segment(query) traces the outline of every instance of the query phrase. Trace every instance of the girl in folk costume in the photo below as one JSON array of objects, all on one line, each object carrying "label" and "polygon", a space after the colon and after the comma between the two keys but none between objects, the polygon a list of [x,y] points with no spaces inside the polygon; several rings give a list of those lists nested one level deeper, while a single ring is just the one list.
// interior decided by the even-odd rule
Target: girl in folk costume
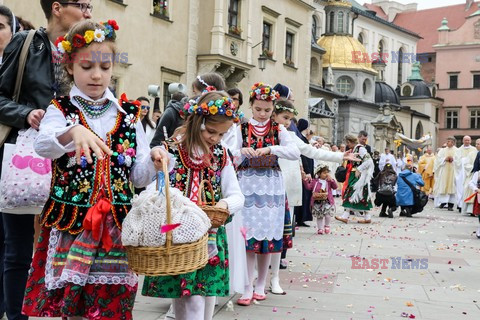
[{"label": "girl in folk costume", "polygon": [[[211,204],[215,201],[217,207],[228,209],[232,213],[239,211],[243,207],[244,197],[240,189],[232,163],[227,149],[221,145],[221,140],[234,121],[238,121],[238,115],[231,99],[223,92],[212,91],[199,97],[198,101],[192,100],[185,105],[185,113],[189,114],[184,125],[175,131],[173,140],[169,140],[162,152],[165,160],[169,156],[175,163],[174,169],[170,173],[171,186],[179,189],[193,202],[197,202],[199,194],[199,186],[204,179],[210,182],[213,188],[213,193],[205,192],[207,203]],[[211,319],[213,315],[216,296],[229,296],[229,268],[227,243],[225,227],[221,226],[217,229],[211,229],[209,233],[209,261],[205,267],[190,273],[174,276],[145,277],[142,294],[150,297],[174,298],[174,304],[175,318],[183,320],[196,319]]]},{"label": "girl in folk costume", "polygon": [[121,242],[121,224],[130,208],[133,195],[129,187],[130,180],[138,187],[147,186],[159,166],[155,166],[151,159],[161,159],[159,148],[150,151],[139,119],[140,111],[139,103],[129,103],[124,94],[119,102],[109,90],[115,54],[115,31],[119,28],[114,20],[101,24],[87,20],[74,25],[66,37],[60,37],[56,44],[64,54],[66,70],[75,84],[71,90],[70,95],[53,100],[41,122],[39,135],[35,143],[35,150],[41,156],[53,159],[52,191],[41,215],[42,232],[37,245],[28,280],[22,312],[28,316],[100,319],[132,319],[132,311],[137,288],[137,276],[129,270],[126,258],[126,252]]},{"label": "girl in folk costume", "polygon": [[[238,175],[240,186],[245,197],[245,205],[242,210],[242,215],[246,233],[247,266],[249,282],[241,298],[236,302],[240,305],[251,305],[252,299],[265,300],[265,287],[271,253],[281,253],[283,248],[283,241],[285,210],[285,190],[281,172],[278,163],[278,158],[297,160],[300,154],[286,129],[270,119],[274,108],[274,103],[278,98],[278,93],[269,86],[262,83],[255,83],[250,94],[250,104],[252,108],[252,119],[238,127],[238,134],[237,149],[234,154],[238,167]],[[258,276],[254,293],[253,288],[255,261],[257,259]]]},{"label": "girl in folk costume", "polygon": [[312,214],[317,218],[317,233],[320,235],[330,233],[330,222],[335,213],[335,202],[333,196],[333,190],[337,190],[337,183],[329,174],[329,168],[327,164],[319,165],[316,171],[314,179],[305,179],[304,184],[307,189],[312,191],[312,197],[311,202]]},{"label": "girl in folk costume", "polygon": [[350,213],[349,210],[356,211],[365,218],[357,223],[371,223],[371,217],[369,211],[372,207],[370,186],[370,182],[373,176],[374,166],[372,159],[364,146],[358,143],[358,139],[354,136],[349,134],[345,138],[348,148],[353,149],[353,153],[358,154],[361,161],[357,162],[348,161],[346,166],[347,170],[346,181],[345,180],[342,196],[343,202],[342,206],[346,209],[341,217],[337,216],[334,218],[347,224]]},{"label": "girl in folk costume", "polygon": [[[480,221],[480,195],[479,197],[480,191],[480,175],[479,173],[480,171],[476,171],[473,175],[472,179],[470,180],[469,185],[470,189],[475,193],[464,201],[466,202],[469,201],[473,198],[473,215],[474,215],[479,217],[479,223]],[[479,226],[476,232],[476,236],[480,239],[480,226]]]}]

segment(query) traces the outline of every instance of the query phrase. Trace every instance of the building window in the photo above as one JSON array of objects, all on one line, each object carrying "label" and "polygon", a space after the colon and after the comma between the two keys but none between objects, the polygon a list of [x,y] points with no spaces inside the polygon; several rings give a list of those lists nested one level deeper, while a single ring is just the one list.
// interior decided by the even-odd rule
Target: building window
[{"label": "building window", "polygon": [[361,33],[360,32],[358,36],[358,40],[363,46],[364,43],[363,34]]},{"label": "building window", "polygon": [[342,76],[337,80],[336,87],[337,91],[342,94],[349,95],[353,92],[354,86],[353,80],[350,77],[346,76]]},{"label": "building window", "polygon": [[286,32],[285,54],[285,59],[287,64],[291,65],[295,64],[293,62],[293,54],[294,38],[294,34],[290,32]]},{"label": "building window", "polygon": [[338,33],[343,33],[344,31],[344,12],[340,11],[338,14]]},{"label": "building window", "polygon": [[445,116],[446,122],[446,126],[444,126],[448,129],[457,129],[458,127],[458,111],[456,110],[446,110]]},{"label": "building window", "polygon": [[438,123],[439,119],[439,108],[436,108],[435,111],[435,122]]},{"label": "building window", "polygon": [[472,109],[474,110],[470,110],[470,128],[473,129],[480,129],[480,109]]},{"label": "building window", "polygon": [[412,95],[412,90],[410,86],[409,85],[405,85],[402,90],[402,96],[408,97]]},{"label": "building window", "polygon": [[330,13],[329,29],[329,33],[334,33],[334,21],[335,15],[333,11],[331,12]]},{"label": "building window", "polygon": [[270,44],[271,38],[272,25],[270,23],[264,22],[263,25],[263,31],[262,40],[263,38],[262,47],[263,51],[267,53],[270,52],[271,42]]},{"label": "building window", "polygon": [[480,74],[474,74],[473,77],[473,88],[479,89],[480,87]]},{"label": "building window", "polygon": [[316,16],[313,16],[312,23],[312,39],[315,44],[318,39],[318,21]]},{"label": "building window", "polygon": [[420,139],[423,135],[423,126],[421,122],[419,121],[417,125],[415,135],[415,139]]},{"label": "building window", "polygon": [[229,32],[233,34],[241,36],[240,35],[242,30],[240,29],[239,22],[239,0],[230,0],[230,2],[228,12],[228,16]]},{"label": "building window", "polygon": [[164,82],[163,89],[163,96],[164,110],[165,110],[167,105],[171,98],[171,94],[169,92],[168,88],[170,84],[171,83]]},{"label": "building window", "polygon": [[458,87],[458,74],[454,75],[449,75],[449,89],[457,89]]},{"label": "building window", "polygon": [[402,48],[400,48],[398,54],[398,62],[397,79],[397,83],[398,85],[402,84],[403,72],[403,52]]},{"label": "building window", "polygon": [[168,0],[153,0],[153,12],[156,16],[157,15],[164,17],[169,17],[169,13]]}]

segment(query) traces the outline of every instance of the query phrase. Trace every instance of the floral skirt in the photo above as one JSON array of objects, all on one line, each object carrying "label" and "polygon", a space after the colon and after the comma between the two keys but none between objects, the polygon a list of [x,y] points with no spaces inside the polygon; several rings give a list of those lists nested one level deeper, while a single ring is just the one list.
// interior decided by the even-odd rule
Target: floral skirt
[{"label": "floral skirt", "polygon": [[355,172],[352,171],[349,176],[348,183],[345,189],[343,196],[343,202],[342,207],[349,208],[354,210],[363,211],[367,211],[373,208],[372,202],[369,198],[368,184],[363,187],[362,194],[362,199],[357,203],[351,203],[350,198],[354,193],[354,184],[360,179],[355,176]]},{"label": "floral skirt", "polygon": [[286,200],[285,209],[284,225],[283,238],[280,240],[264,240],[260,241],[253,238],[246,240],[246,248],[247,252],[253,252],[259,254],[265,254],[282,252],[285,249],[291,249],[293,246],[293,231],[291,215],[288,204]]},{"label": "floral skirt", "polygon": [[135,299],[137,289],[137,285],[132,286],[125,284],[92,284],[78,285],[73,283],[69,283],[60,288],[48,290],[45,283],[45,277],[48,254],[49,242],[50,234],[51,230],[43,227],[37,244],[28,279],[23,306],[22,313],[29,316],[44,317],[69,317],[80,316],[90,320],[111,319],[120,319],[127,320],[132,319],[132,311]]},{"label": "floral skirt", "polygon": [[317,218],[323,218],[327,216],[333,217],[335,213],[335,206],[327,205],[326,202],[328,201],[314,201],[312,208],[312,215]]},{"label": "floral skirt", "polygon": [[229,280],[228,257],[228,250],[225,227],[221,226],[217,231],[217,235],[216,239],[217,243],[218,254],[210,258],[206,266],[201,269],[185,274],[173,276],[146,276],[144,282],[142,290],[142,295],[151,297],[172,298],[179,298],[183,296],[190,296],[194,295],[207,296],[217,296],[224,297],[229,295]]}]

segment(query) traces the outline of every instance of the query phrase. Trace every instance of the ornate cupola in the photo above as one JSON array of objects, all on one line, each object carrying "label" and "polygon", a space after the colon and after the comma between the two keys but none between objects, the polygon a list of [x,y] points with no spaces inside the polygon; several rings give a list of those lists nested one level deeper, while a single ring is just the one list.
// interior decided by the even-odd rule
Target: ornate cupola
[{"label": "ornate cupola", "polygon": [[350,34],[350,20],[351,8],[352,6],[350,2],[343,0],[329,0],[324,2],[325,3],[326,25],[326,35],[346,35]]}]

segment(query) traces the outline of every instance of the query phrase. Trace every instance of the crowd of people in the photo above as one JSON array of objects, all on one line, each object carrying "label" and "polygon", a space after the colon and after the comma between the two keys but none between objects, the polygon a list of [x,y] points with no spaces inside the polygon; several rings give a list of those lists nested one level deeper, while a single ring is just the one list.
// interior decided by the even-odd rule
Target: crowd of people
[{"label": "crowd of people", "polygon": [[[1,249],[0,264],[0,314],[6,313],[7,319],[26,319],[30,316],[76,319],[131,319],[139,278],[128,266],[126,250],[121,241],[122,222],[131,207],[134,196],[150,185],[157,172],[168,166],[171,186],[197,204],[202,181],[207,180],[213,188],[204,194],[207,203],[230,211],[231,216],[226,225],[208,231],[208,264],[187,274],[145,277],[141,293],[146,296],[173,299],[168,317],[179,319],[212,319],[216,298],[239,292],[238,305],[246,307],[267,298],[268,286],[272,294],[286,294],[280,284],[280,269],[285,268],[287,250],[292,248],[295,227],[311,227],[307,222],[316,219],[316,235],[330,235],[332,218],[347,224],[355,214],[359,224],[372,223],[371,208],[381,206],[380,217],[391,217],[400,206],[400,216],[410,217],[423,209],[421,190],[433,199],[436,206],[475,215],[480,215],[478,200],[480,157],[467,135],[457,149],[454,138],[448,138],[445,146],[434,155],[430,146],[418,160],[410,153],[393,155],[388,148],[381,155],[368,144],[368,133],[348,134],[338,146],[315,134],[307,119],[298,119],[292,89],[280,83],[273,86],[260,82],[253,84],[244,105],[244,93],[237,88],[227,88],[222,75],[211,73],[198,75],[191,85],[191,93],[174,92],[163,113],[157,108],[151,109],[151,100],[144,96],[131,100],[124,94],[115,95],[109,88],[114,60],[95,60],[87,54],[92,50],[114,58],[119,27],[114,19],[99,23],[93,21],[90,1],[68,2],[40,0],[48,25],[33,32],[33,45],[26,45],[30,23],[17,17],[5,6],[0,6],[0,48],[3,58],[0,70],[0,122],[11,127],[5,136],[6,143],[15,144],[19,130],[30,128],[39,131],[33,146],[39,156],[52,160],[51,192],[38,219],[32,214],[2,213],[0,232]],[[34,74],[24,74],[20,94],[14,98],[15,85],[23,50],[27,52],[26,70],[35,70]],[[35,225],[38,221],[40,233],[33,249]],[[241,113],[249,108],[252,116],[248,119]],[[86,58],[72,63],[74,54]],[[343,211],[336,207],[340,201]]]}]

